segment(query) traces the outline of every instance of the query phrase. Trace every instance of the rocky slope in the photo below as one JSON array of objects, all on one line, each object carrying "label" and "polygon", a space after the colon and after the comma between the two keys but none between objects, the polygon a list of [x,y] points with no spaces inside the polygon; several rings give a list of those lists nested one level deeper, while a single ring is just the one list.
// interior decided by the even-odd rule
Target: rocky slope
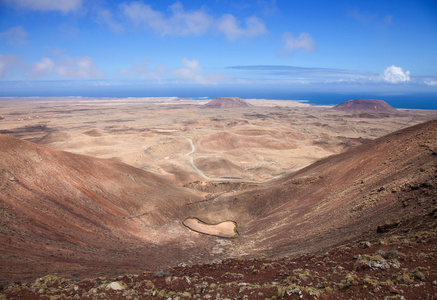
[{"label": "rocky slope", "polygon": [[7,287],[0,293],[10,299],[199,299],[434,299],[437,295],[437,260],[435,250],[437,235],[435,228],[425,231],[406,233],[398,233],[389,237],[382,235],[380,239],[337,247],[321,255],[306,254],[296,258],[286,258],[273,260],[264,258],[250,259],[227,259],[220,263],[177,267],[161,272],[151,272],[85,279],[80,281],[49,275],[28,283],[15,282]]}]

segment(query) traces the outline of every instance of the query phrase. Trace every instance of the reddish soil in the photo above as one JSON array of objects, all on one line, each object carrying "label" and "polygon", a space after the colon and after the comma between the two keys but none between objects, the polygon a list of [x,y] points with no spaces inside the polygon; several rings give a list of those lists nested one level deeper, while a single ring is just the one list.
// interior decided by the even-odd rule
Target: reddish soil
[{"label": "reddish soil", "polygon": [[[62,152],[6,136],[0,136],[0,187],[1,221],[0,250],[2,293],[13,299],[44,299],[54,295],[93,299],[158,298],[244,298],[254,299],[277,298],[351,298],[382,299],[386,296],[429,299],[437,297],[436,257],[437,167],[437,119],[401,130],[351,149],[346,152],[323,159],[299,171],[262,184],[238,184],[230,181],[227,188],[219,184],[203,185],[197,182],[193,187],[214,193],[203,198],[198,191],[182,187],[165,178],[121,163]],[[227,240],[182,230],[181,221],[193,216],[211,224],[230,219],[238,223],[239,238]],[[117,280],[122,290],[106,289],[106,284]],[[78,281],[51,276],[34,279],[47,274],[84,280]],[[187,261],[191,262],[190,266],[166,269]],[[224,259],[223,263],[212,263],[213,259]]]},{"label": "reddish soil", "polygon": [[[177,252],[184,244],[184,234],[169,234],[166,229],[169,224],[179,224],[178,220],[188,215],[188,203],[203,199],[187,189],[181,189],[166,178],[114,161],[93,158],[55,150],[0,134],[0,202],[1,222],[0,233],[1,283],[17,280],[28,280],[46,274],[60,274],[64,276],[81,277],[116,272],[120,274],[129,270],[137,272],[146,269],[160,269],[164,265],[172,265],[180,263],[180,258]],[[156,243],[167,250],[158,259],[153,255],[156,251]],[[198,251],[202,251],[203,242],[199,242]],[[143,263],[146,256],[153,258]],[[193,256],[198,250],[192,250]]]},{"label": "reddish soil", "polygon": [[202,108],[236,108],[249,107],[252,106],[240,98],[236,97],[219,97],[202,106],[204,107]]},{"label": "reddish soil", "polygon": [[360,111],[368,112],[391,113],[397,113],[398,111],[383,100],[363,99],[358,99],[354,100],[349,100],[333,107],[333,109],[343,111]]},{"label": "reddish soil", "polygon": [[52,299],[56,297],[71,299],[219,299],[434,299],[437,295],[437,259],[436,254],[437,234],[435,226],[433,230],[406,233],[402,232],[388,237],[382,234],[379,240],[369,241],[338,247],[320,255],[305,254],[296,258],[286,258],[273,260],[264,258],[250,259],[228,259],[218,263],[188,266],[181,266],[158,272],[147,272],[116,277],[112,276],[76,281],[54,276],[46,276],[29,283],[16,282],[3,289],[3,294],[9,299]]}]

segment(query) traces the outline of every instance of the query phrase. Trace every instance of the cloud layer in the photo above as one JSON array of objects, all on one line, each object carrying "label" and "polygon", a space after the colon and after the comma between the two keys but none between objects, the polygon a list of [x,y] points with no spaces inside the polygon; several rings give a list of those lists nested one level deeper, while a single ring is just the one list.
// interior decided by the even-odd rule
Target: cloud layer
[{"label": "cloud layer", "polygon": [[28,34],[25,29],[21,26],[15,26],[17,27],[12,27],[7,30],[4,32],[0,33],[0,39],[5,39],[9,44],[14,45],[23,45],[27,43],[27,38]]},{"label": "cloud layer", "polygon": [[19,63],[19,59],[18,56],[12,55],[6,55],[0,54],[0,78],[6,76],[6,74],[12,71],[13,69],[17,67]]},{"label": "cloud layer", "polygon": [[149,5],[142,3],[144,2],[134,1],[136,2],[124,3],[120,6],[125,16],[137,25],[141,25],[145,29],[151,29],[162,35],[202,35],[208,30],[212,22],[212,17],[202,10],[185,11],[181,3],[176,3],[170,6],[170,15],[166,16],[162,13],[154,9]]},{"label": "cloud layer", "polygon": [[168,83],[190,84],[213,85],[223,82],[227,80],[226,76],[216,73],[205,71],[200,62],[196,59],[189,59],[185,57],[181,61],[182,67],[173,69],[164,64],[157,65],[150,68],[147,62],[143,61],[135,65],[130,69],[124,69],[120,70],[120,73],[128,76],[131,75],[144,79],[151,79],[161,84]]},{"label": "cloud layer", "polygon": [[67,13],[69,12],[76,11],[81,8],[82,4],[82,0],[4,0],[4,2],[15,8],[30,10],[41,11],[59,11],[63,13]]},{"label": "cloud layer", "polygon": [[183,67],[178,69],[173,72],[178,78],[183,80],[189,83],[194,83],[206,85],[216,84],[224,80],[224,76],[219,74],[205,72],[199,61],[195,59],[190,60],[184,57],[182,60]]},{"label": "cloud layer", "polygon": [[[228,68],[262,73],[275,76],[279,76],[293,82],[308,83],[339,83],[362,84],[380,84],[387,83],[395,85],[412,81],[410,77],[410,71],[405,71],[400,67],[392,65],[386,68],[383,72],[379,74],[349,70],[330,68],[314,68],[277,65],[258,65],[256,66],[233,66]],[[422,80],[420,78],[416,78],[414,83],[419,84],[425,84],[429,86],[437,85],[437,81],[432,79]]]},{"label": "cloud layer", "polygon": [[241,37],[252,37],[260,35],[263,35],[267,33],[267,29],[263,21],[258,18],[254,16],[245,19],[245,26],[241,27],[239,23],[235,17],[231,14],[227,14],[222,16],[222,18],[218,22],[218,30],[224,33],[228,39],[233,41],[238,39]]},{"label": "cloud layer", "polygon": [[40,61],[34,63],[31,67],[31,74],[33,78],[39,78],[46,75],[55,74],[61,76],[65,78],[80,79],[93,78],[99,78],[104,76],[104,73],[96,66],[95,61],[91,58],[87,56],[83,57],[78,57],[74,58],[67,56],[63,56],[62,59],[55,61],[52,59],[47,57],[43,57]]},{"label": "cloud layer", "polygon": [[203,35],[210,31],[215,31],[223,33],[228,39],[234,41],[242,37],[255,37],[267,33],[266,26],[262,20],[254,16],[248,17],[242,22],[238,20],[233,14],[225,14],[218,18],[207,13],[203,8],[187,11],[179,1],[169,7],[170,14],[166,15],[158,10],[154,10],[151,6],[139,1],[122,3],[120,6],[124,16],[138,26],[140,26],[145,30],[151,30],[161,35],[173,35],[184,36],[191,35],[198,36]]},{"label": "cloud layer", "polygon": [[307,52],[311,52],[315,50],[315,46],[316,44],[314,40],[310,34],[305,32],[300,33],[298,37],[294,37],[291,33],[287,32],[285,32],[282,37],[284,44],[284,55],[286,56],[293,52],[293,51],[300,50]]}]

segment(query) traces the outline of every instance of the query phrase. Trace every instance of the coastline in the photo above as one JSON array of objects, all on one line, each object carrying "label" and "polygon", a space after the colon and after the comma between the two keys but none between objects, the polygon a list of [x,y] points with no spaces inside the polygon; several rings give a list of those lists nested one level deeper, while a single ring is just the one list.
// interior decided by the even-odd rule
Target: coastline
[{"label": "coastline", "polygon": [[[8,96],[2,96],[0,99],[0,104],[4,104],[13,102],[16,105],[23,103],[33,102],[38,103],[45,103],[54,101],[85,104],[100,103],[119,105],[128,103],[137,104],[143,103],[147,104],[164,105],[180,105],[182,104],[200,106],[205,104],[213,100],[213,98],[201,97],[193,97],[191,98],[183,97],[101,97],[67,96],[18,96],[14,97]],[[320,104],[307,100],[271,99],[242,98],[241,99],[254,106],[261,107],[278,107],[301,108],[308,108],[312,107],[317,108],[331,108],[336,105],[344,102],[339,99],[338,103],[323,103],[322,100]],[[431,107],[401,107],[391,105],[395,108],[401,111],[414,110],[435,111],[437,108]]]}]

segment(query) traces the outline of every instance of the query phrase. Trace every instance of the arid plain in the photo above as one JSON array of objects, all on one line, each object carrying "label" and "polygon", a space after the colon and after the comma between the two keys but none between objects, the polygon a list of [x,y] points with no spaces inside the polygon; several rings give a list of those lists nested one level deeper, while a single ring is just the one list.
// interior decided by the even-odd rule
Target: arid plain
[{"label": "arid plain", "polygon": [[[55,149],[101,158],[117,160],[138,168],[161,174],[182,184],[204,179],[236,178],[248,181],[263,181],[286,172],[297,170],[329,155],[340,153],[352,147],[392,132],[437,117],[437,111],[413,110],[399,110],[396,114],[351,112],[336,111],[328,107],[319,107],[292,101],[244,99],[253,106],[244,108],[233,107],[220,109],[202,107],[211,100],[190,100],[174,98],[127,98],[123,99],[103,98],[5,98],[0,101],[1,113],[0,132]],[[194,164],[205,176],[196,171],[190,163],[189,155],[193,158]]]},{"label": "arid plain", "polygon": [[[370,109],[337,110],[327,106],[314,106],[292,101],[245,99],[243,106],[240,99],[221,99],[224,107],[209,105],[210,101],[170,98],[12,98],[0,100],[0,168],[1,232],[0,247],[2,266],[1,285],[18,280],[28,281],[48,274],[76,278],[159,272],[181,264],[213,263],[229,258],[244,259],[248,264],[252,258],[291,258],[304,253],[322,253],[336,246],[367,241],[390,238],[436,227],[437,163],[436,111],[398,109],[387,112],[370,101]],[[279,289],[276,279],[272,279],[270,294]],[[434,289],[428,281],[426,293]],[[411,282],[411,294],[415,291]]]}]

